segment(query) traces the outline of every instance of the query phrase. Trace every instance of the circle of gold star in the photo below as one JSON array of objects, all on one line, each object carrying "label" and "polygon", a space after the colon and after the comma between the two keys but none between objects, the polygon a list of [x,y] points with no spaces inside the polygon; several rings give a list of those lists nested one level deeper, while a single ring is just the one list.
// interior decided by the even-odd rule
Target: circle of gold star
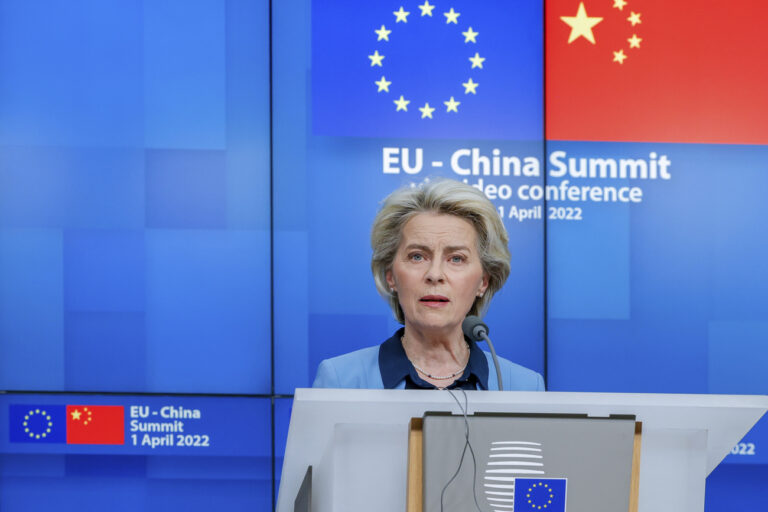
[{"label": "circle of gold star", "polygon": [[[52,421],[52,417],[47,411],[37,408],[35,409],[30,409],[27,414],[25,414],[22,424],[25,434],[27,434],[30,439],[45,439],[52,431],[53,424]],[[41,416],[43,421],[42,428],[38,432],[38,428],[32,429],[29,422],[36,416]]]},{"label": "circle of gold star", "polygon": [[[386,48],[393,30],[387,27],[386,23],[373,31],[376,35],[376,42],[383,46],[376,48],[372,54],[367,55],[370,68],[378,67],[385,68]],[[377,93],[389,94],[392,88],[398,92],[399,98],[393,100],[396,112],[408,112],[408,107],[412,100],[407,98],[398,91],[392,80],[388,80],[385,73],[374,81]],[[418,5],[419,13],[414,12],[410,22],[423,18],[432,18],[435,5],[430,4],[429,0],[425,0],[422,4]],[[469,70],[471,74],[476,70],[483,70],[486,58],[476,51],[467,57],[470,63]],[[471,26],[465,26],[466,30],[459,29],[464,43],[476,45],[480,33]],[[397,23],[408,24],[411,13],[401,5],[396,11],[392,11],[394,22],[390,17],[390,23],[399,24]],[[445,19],[445,25],[454,25],[458,27],[461,13],[456,11],[454,7],[450,7],[442,13]],[[448,100],[442,101],[446,108],[445,113],[459,113],[458,107],[463,103],[455,99],[462,89],[458,89],[456,94],[450,96]],[[479,84],[470,76],[461,86],[465,95],[476,95]],[[432,119],[437,110],[425,101],[422,106],[417,108],[421,114],[420,119]]]}]

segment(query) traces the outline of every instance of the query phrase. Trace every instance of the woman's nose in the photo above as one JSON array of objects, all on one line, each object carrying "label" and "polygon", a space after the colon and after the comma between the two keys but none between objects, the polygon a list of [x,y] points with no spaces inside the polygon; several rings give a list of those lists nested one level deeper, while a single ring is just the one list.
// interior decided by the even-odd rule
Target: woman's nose
[{"label": "woman's nose", "polygon": [[437,260],[433,260],[427,271],[426,278],[427,282],[432,283],[442,282],[444,279],[444,275],[442,266],[442,262]]}]

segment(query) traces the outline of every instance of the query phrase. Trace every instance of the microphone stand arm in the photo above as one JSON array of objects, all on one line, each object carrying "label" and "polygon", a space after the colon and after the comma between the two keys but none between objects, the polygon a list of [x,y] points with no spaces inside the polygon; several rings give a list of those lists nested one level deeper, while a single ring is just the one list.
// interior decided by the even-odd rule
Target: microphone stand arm
[{"label": "microphone stand arm", "polygon": [[482,330],[479,334],[481,338],[485,340],[488,345],[490,349],[496,372],[497,376],[499,390],[503,392],[503,387],[502,378],[501,374],[500,367],[494,347],[492,343],[485,330]]}]

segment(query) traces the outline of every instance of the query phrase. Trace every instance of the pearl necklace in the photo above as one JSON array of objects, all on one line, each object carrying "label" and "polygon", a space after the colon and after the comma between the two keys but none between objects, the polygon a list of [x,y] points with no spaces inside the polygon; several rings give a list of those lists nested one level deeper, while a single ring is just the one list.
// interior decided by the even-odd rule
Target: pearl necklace
[{"label": "pearl necklace", "polygon": [[[466,364],[450,375],[444,376],[433,375],[427,372],[415,364],[406,353],[406,356],[416,370],[420,373],[431,379],[436,380],[445,380],[452,379],[463,373],[467,366],[469,361],[469,356]],[[401,343],[405,351],[405,341],[404,336],[401,336]],[[467,349],[469,353],[469,346],[467,343]]]}]

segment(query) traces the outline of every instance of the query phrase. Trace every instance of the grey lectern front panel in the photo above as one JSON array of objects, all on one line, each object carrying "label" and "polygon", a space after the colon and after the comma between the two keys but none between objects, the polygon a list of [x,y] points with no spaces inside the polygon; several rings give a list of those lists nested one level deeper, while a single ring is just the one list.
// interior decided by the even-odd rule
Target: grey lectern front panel
[{"label": "grey lectern front panel", "polygon": [[[470,442],[475,456],[476,468],[468,449],[458,476],[447,488],[444,495],[444,512],[476,510],[473,493],[482,511],[527,512],[562,512],[566,511],[615,512],[628,511],[635,429],[635,417],[608,418],[538,415],[478,415],[468,417]],[[463,416],[427,413],[424,418],[424,512],[440,511],[441,493],[458,468],[465,443],[465,422]]]}]

